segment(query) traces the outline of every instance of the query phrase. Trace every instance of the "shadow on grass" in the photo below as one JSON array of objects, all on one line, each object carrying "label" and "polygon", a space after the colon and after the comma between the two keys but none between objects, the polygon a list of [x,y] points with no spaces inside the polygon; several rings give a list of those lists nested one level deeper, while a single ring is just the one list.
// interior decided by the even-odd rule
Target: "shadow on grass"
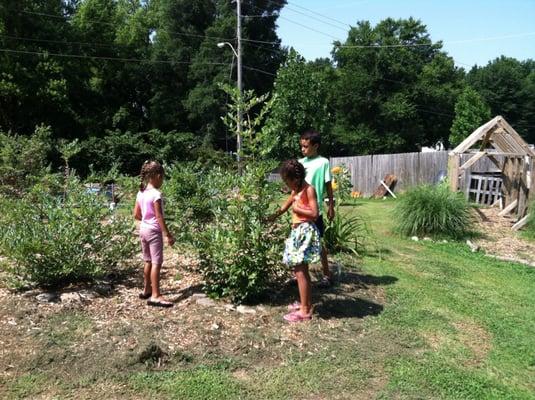
[{"label": "shadow on grass", "polygon": [[[319,287],[319,279],[322,273],[312,273],[313,278],[312,287],[313,302],[315,306],[315,311],[319,317],[324,319],[341,318],[362,318],[370,315],[374,316],[380,314],[383,310],[383,305],[374,302],[361,297],[369,295],[370,291],[379,290],[375,287],[395,284],[399,279],[396,277],[387,275],[377,276],[350,271],[346,271],[340,275],[333,286],[326,288]],[[263,304],[275,307],[284,306],[296,300],[298,289],[296,284],[286,284],[267,291],[250,304]]]},{"label": "shadow on grass", "polygon": [[328,298],[319,303],[315,307],[315,311],[318,316],[323,319],[350,318],[363,318],[367,316],[375,316],[380,314],[383,310],[383,306],[365,299],[350,297],[344,298]]}]

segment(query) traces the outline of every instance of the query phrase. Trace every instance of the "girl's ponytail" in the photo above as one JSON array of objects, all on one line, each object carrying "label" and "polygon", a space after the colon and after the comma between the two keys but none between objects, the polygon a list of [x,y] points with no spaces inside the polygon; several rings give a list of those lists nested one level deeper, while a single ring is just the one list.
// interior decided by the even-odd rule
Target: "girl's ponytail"
[{"label": "girl's ponytail", "polygon": [[146,161],[143,165],[141,169],[140,176],[141,181],[140,184],[139,189],[142,193],[145,189],[147,184],[146,181],[146,167],[150,164]]}]

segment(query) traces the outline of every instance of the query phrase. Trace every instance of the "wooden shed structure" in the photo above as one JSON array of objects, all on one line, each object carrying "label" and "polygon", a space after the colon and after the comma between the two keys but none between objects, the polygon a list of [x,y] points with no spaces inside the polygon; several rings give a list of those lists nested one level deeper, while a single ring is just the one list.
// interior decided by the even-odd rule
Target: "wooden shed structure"
[{"label": "wooden shed structure", "polygon": [[[465,171],[484,157],[488,157],[501,173],[500,180],[500,204],[503,208],[502,214],[515,213],[519,221],[525,217],[530,198],[535,200],[535,185],[534,181],[535,153],[516,131],[511,127],[503,117],[497,116],[478,128],[453,150],[449,153],[448,164],[448,175],[452,191],[459,191],[460,179],[465,178]],[[490,192],[491,187],[480,187],[479,190]],[[466,161],[461,164],[461,160],[469,156]],[[486,185],[490,185],[487,181]]]}]

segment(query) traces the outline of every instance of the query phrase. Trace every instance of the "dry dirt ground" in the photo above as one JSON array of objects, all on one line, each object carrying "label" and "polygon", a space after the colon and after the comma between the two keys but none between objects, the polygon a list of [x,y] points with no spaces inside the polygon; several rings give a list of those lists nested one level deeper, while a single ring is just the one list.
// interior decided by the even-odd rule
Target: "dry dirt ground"
[{"label": "dry dirt ground", "polygon": [[497,215],[501,210],[497,208],[490,207],[477,209],[477,229],[483,235],[474,242],[488,254],[506,260],[521,262],[535,267],[535,242],[527,240],[521,237],[519,233],[511,230],[512,226],[515,222],[512,217],[502,217]]},{"label": "dry dirt ground", "polygon": [[[48,382],[70,383],[77,392],[85,389],[90,381],[101,382],[103,374],[129,373],[146,369],[147,365],[154,369],[171,369],[174,365],[229,357],[241,360],[247,365],[268,365],[281,363],[291,351],[319,352],[336,340],[356,340],[361,333],[363,318],[381,313],[385,302],[384,285],[391,284],[390,277],[376,277],[358,273],[356,266],[349,267],[340,275],[339,284],[331,289],[314,289],[315,317],[313,323],[289,325],[281,319],[288,304],[296,299],[298,288],[285,286],[271,292],[258,304],[238,307],[223,301],[213,301],[203,295],[200,277],[195,271],[195,260],[178,252],[168,250],[161,283],[164,295],[175,303],[172,309],[151,308],[137,297],[142,287],[141,266],[120,282],[103,282],[95,286],[67,288],[52,294],[52,301],[39,301],[37,297],[44,294],[38,290],[21,293],[0,289],[0,398],[6,398],[2,393],[2,383],[11,383],[30,375],[41,377]],[[53,388],[42,398],[54,398]],[[85,398],[91,398],[94,393],[88,393]]]}]

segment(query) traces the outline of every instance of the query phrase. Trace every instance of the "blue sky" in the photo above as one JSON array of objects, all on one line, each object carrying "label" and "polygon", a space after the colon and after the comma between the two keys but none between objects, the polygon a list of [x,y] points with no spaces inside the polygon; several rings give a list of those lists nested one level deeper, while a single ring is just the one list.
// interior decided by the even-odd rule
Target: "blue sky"
[{"label": "blue sky", "polygon": [[[424,22],[433,41],[443,40],[444,44],[443,48],[455,61],[458,66],[468,68],[474,64],[483,65],[497,57],[504,55],[522,60],[530,58],[535,60],[535,0],[473,0],[450,0],[446,1],[436,0],[288,0],[288,5],[284,8],[278,21],[278,34],[284,45],[291,46],[307,59],[311,60],[320,57],[329,57],[334,37],[344,41],[349,27],[340,23],[355,25],[358,20],[368,20],[374,25],[387,17],[400,18],[414,17]],[[300,6],[318,13],[314,15]]]}]

